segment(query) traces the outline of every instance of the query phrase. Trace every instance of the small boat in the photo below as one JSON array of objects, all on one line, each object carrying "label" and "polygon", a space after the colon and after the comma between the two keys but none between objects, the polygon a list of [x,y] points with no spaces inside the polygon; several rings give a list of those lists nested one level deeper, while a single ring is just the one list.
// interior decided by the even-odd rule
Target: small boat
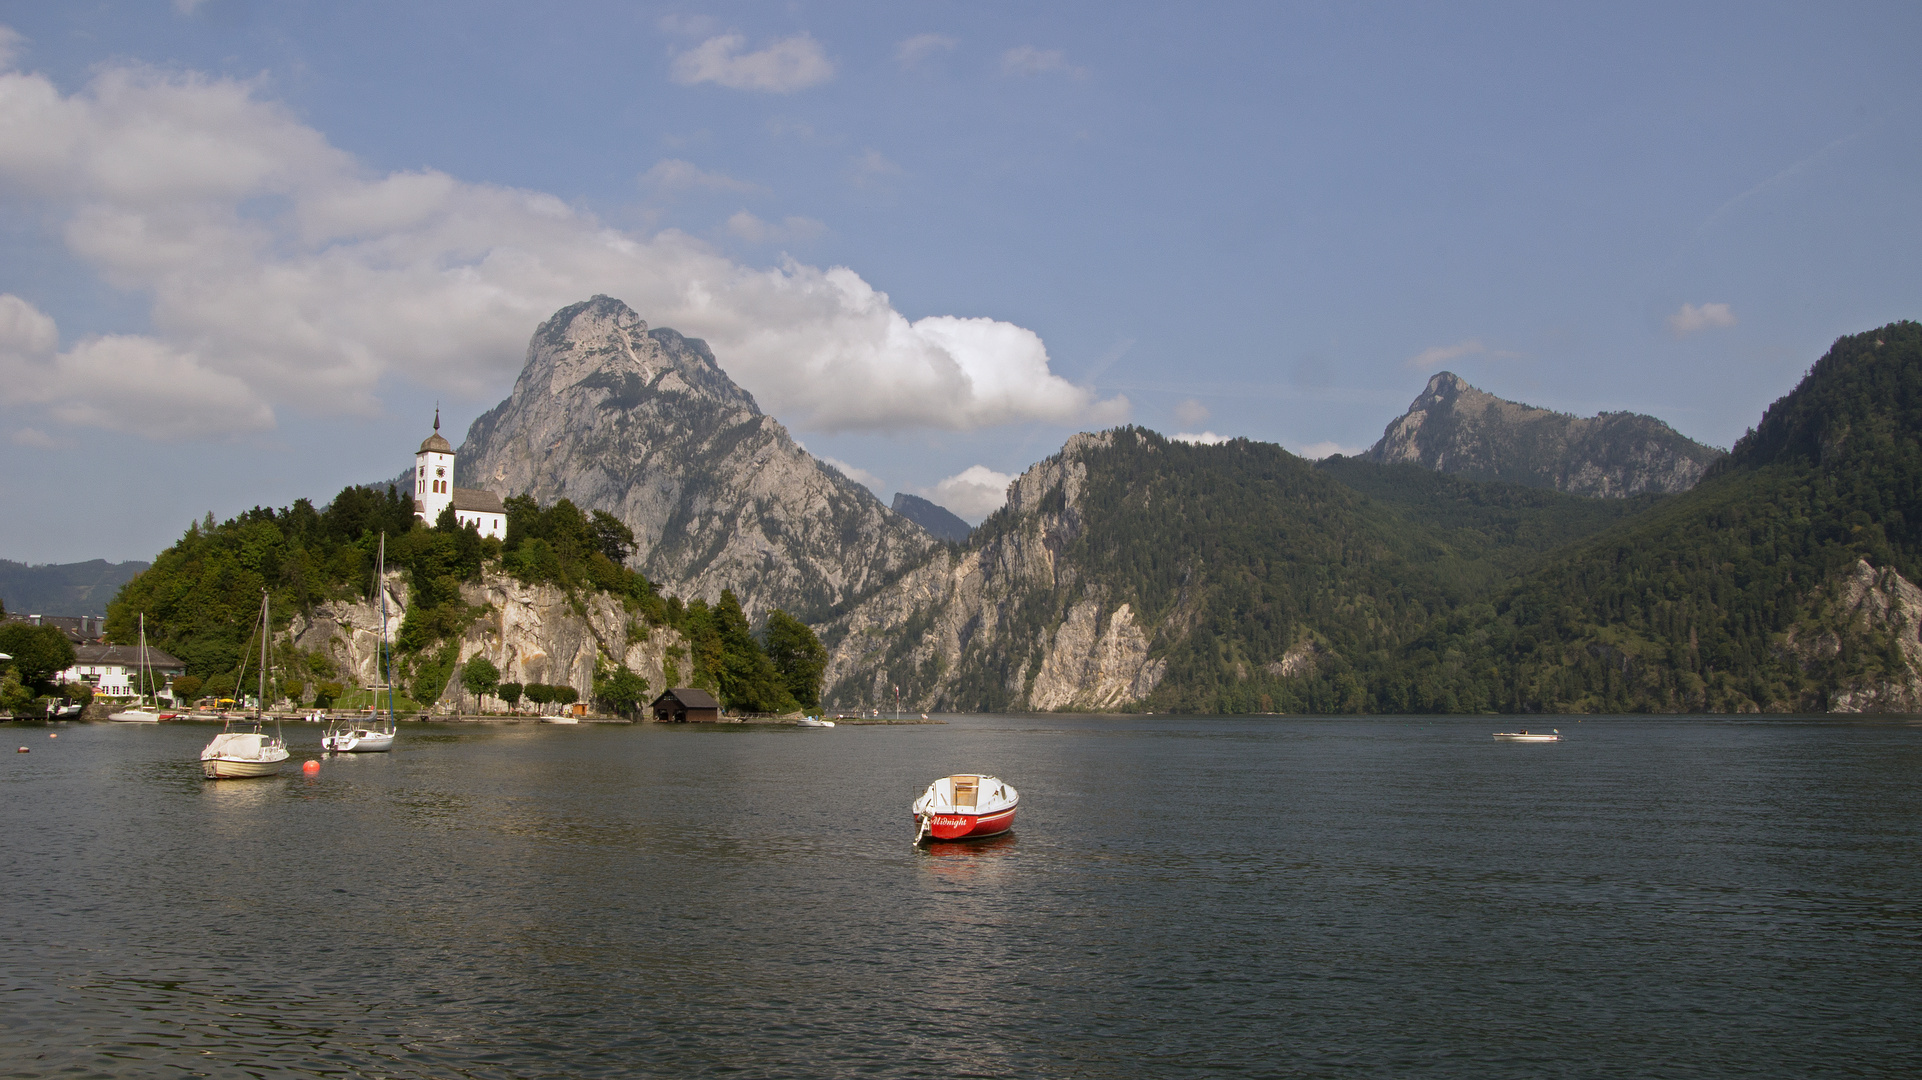
[{"label": "small boat", "polygon": [[138,702],[123,710],[108,715],[110,721],[130,723],[155,723],[164,718],[152,704],[149,692],[149,666],[147,662],[147,649],[144,631],[144,613],[141,613],[139,625],[139,663],[140,697]]},{"label": "small boat", "polygon": [[980,774],[958,774],[936,779],[911,806],[917,825],[916,845],[928,839],[941,840],[975,839],[999,835],[1008,831],[1014,823],[1019,797],[1017,790],[996,777]]},{"label": "small boat", "polygon": [[69,703],[65,704],[50,704],[48,708],[49,718],[55,720],[70,720],[79,718],[83,711],[84,707],[77,703]]},{"label": "small boat", "polygon": [[378,707],[380,690],[385,689],[387,693],[387,713],[384,723],[357,724],[354,720],[328,721],[321,742],[323,750],[334,753],[375,753],[392,751],[397,729],[394,717],[392,663],[392,650],[388,638],[388,616],[384,572],[384,532],[380,535],[375,581],[380,598],[380,616],[382,624],[381,649],[384,683],[374,687],[375,702]]},{"label": "small boat", "polygon": [[1524,729],[1517,732],[1500,732],[1494,733],[1493,737],[1499,740],[1530,742],[1550,742],[1559,741],[1560,736],[1557,728],[1551,733],[1532,733]]},{"label": "small boat", "polygon": [[261,660],[258,696],[261,711],[252,718],[253,731],[232,731],[231,723],[204,748],[200,757],[204,775],[209,779],[250,778],[276,775],[290,755],[278,730],[272,736],[264,732],[265,707],[267,703],[266,676],[271,625],[268,596],[264,589],[259,631],[261,638]]},{"label": "small boat", "polygon": [[576,725],[580,722],[576,717],[563,714],[549,717],[540,717],[539,723],[566,725]]},{"label": "small boat", "polygon": [[831,728],[836,726],[834,721],[824,719],[816,717],[803,716],[795,722],[797,726],[816,728]]}]

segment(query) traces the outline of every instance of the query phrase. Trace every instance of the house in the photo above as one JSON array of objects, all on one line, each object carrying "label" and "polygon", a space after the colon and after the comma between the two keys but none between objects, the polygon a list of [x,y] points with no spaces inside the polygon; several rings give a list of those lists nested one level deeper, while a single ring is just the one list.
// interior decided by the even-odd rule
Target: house
[{"label": "house", "polygon": [[[141,649],[136,646],[101,644],[79,644],[74,646],[75,664],[57,676],[57,682],[87,684],[96,694],[111,697],[132,697],[141,694]],[[150,645],[146,650],[148,690],[167,694],[173,679],[185,673],[184,662]]]},{"label": "house", "polygon": [[708,691],[694,688],[673,688],[666,691],[651,704],[650,711],[657,722],[714,722],[719,720],[720,704]]},{"label": "house", "polygon": [[501,498],[491,491],[456,487],[452,484],[455,456],[452,446],[439,432],[439,417],[436,409],[433,433],[421,443],[416,455],[414,505],[416,516],[431,526],[437,522],[443,510],[451,505],[460,526],[474,526],[482,537],[504,538],[506,512]]},{"label": "house", "polygon": [[52,627],[61,631],[71,643],[76,645],[99,642],[104,634],[104,616],[53,616],[17,614],[8,613],[4,621]]}]

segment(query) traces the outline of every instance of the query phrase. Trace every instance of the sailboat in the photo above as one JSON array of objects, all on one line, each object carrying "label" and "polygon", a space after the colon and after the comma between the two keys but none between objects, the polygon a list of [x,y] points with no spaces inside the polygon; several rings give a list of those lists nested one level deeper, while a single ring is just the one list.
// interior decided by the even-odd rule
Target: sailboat
[{"label": "sailboat", "polygon": [[140,695],[137,703],[124,710],[110,714],[108,719],[112,721],[134,723],[157,723],[162,717],[153,704],[149,691],[150,675],[147,646],[144,630],[144,613],[141,613],[139,625],[139,685]]},{"label": "sailboat", "polygon": [[200,758],[205,776],[210,779],[259,777],[276,775],[289,756],[277,722],[275,734],[269,735],[264,732],[265,707],[267,703],[266,677],[271,626],[268,594],[264,590],[259,629],[262,643],[257,710],[252,722],[253,731],[235,731],[230,720],[203,750]]},{"label": "sailboat", "polygon": [[[393,702],[392,656],[388,636],[388,617],[384,579],[384,531],[381,535],[377,559],[376,587],[380,600],[382,670],[387,697],[386,717],[384,723],[358,724],[351,720],[329,725],[321,739],[323,749],[334,753],[358,753],[391,751],[396,733]],[[377,708],[379,690],[383,687],[375,687]]]}]

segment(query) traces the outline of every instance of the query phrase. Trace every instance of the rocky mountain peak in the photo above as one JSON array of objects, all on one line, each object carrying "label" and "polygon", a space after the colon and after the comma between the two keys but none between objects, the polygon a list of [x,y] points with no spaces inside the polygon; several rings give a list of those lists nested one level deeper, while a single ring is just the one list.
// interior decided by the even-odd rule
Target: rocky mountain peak
[{"label": "rocky mountain peak", "polygon": [[564,496],[586,510],[606,510],[630,526],[637,539],[634,565],[673,594],[712,600],[731,587],[753,618],[776,606],[806,619],[861,596],[924,555],[935,540],[912,522],[887,510],[871,492],[811,457],[727,375],[705,342],[648,323],[618,299],[600,296],[562,309],[538,328],[530,340],[528,360],[509,398],[474,422],[456,459],[456,482],[506,495],[527,494],[546,505]]},{"label": "rocky mountain peak", "polygon": [[1471,385],[1455,373],[1444,371],[1433,376],[1405,413],[1387,426],[1381,439],[1362,457],[1386,464],[1411,464],[1477,479],[1505,481],[1593,496],[1620,497],[1647,492],[1672,493],[1692,487],[1724,452],[1689,439],[1653,417],[1626,412],[1605,412],[1588,419],[1503,399]]}]

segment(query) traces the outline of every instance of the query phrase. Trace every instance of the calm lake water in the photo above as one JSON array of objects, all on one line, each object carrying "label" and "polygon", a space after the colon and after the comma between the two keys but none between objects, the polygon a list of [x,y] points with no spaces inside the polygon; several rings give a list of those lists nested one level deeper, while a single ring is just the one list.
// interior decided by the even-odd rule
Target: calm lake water
[{"label": "calm lake water", "polygon": [[[1561,719],[1562,744],[1496,744],[1503,721],[957,717],[945,726],[866,728],[406,726],[397,753],[326,760],[316,778],[297,771],[319,749],[317,728],[291,724],[289,773],[273,780],[204,782],[194,761],[214,726],[4,725],[0,737],[32,748],[0,768],[0,1075],[491,1077],[699,1076],[1076,1077],[1449,1075],[1453,1077],[1922,1076],[1922,727],[1896,720]],[[908,803],[937,774],[992,771],[1024,792],[1016,833],[981,845],[912,850]]]}]

